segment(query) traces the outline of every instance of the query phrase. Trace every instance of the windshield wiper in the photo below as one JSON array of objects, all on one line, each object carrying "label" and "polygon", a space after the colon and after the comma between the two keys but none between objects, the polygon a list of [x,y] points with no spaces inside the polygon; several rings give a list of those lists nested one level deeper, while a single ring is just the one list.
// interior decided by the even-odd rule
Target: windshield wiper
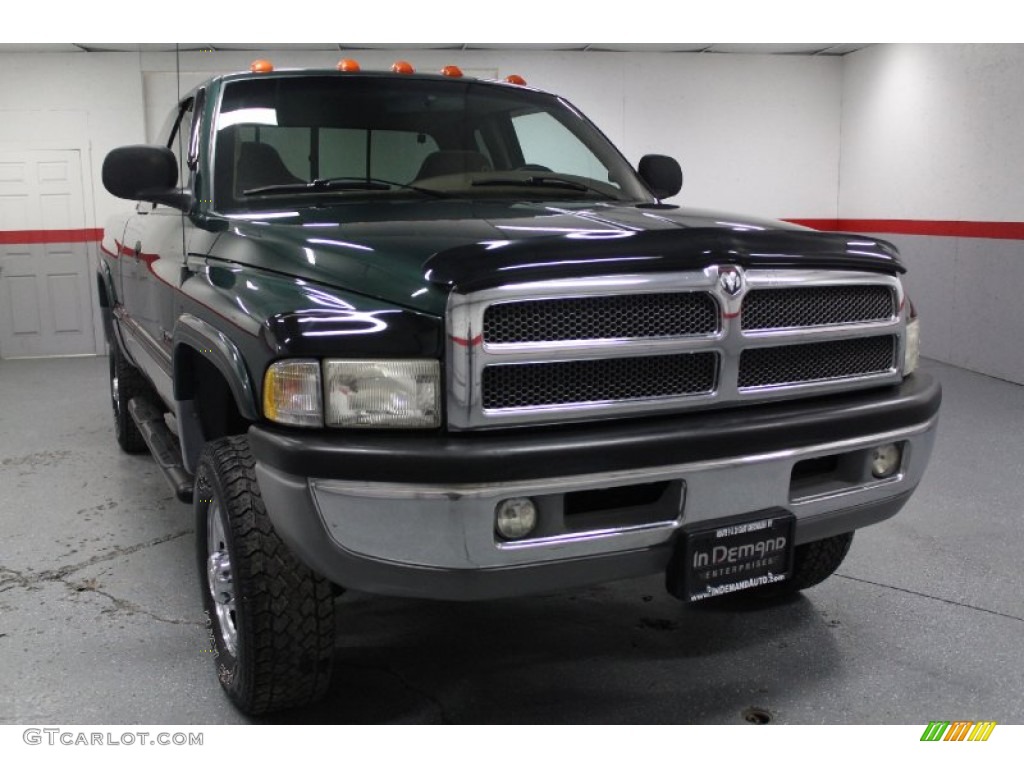
[{"label": "windshield wiper", "polygon": [[597,194],[607,199],[618,200],[616,196],[596,187],[577,181],[555,176],[531,176],[527,177],[505,177],[478,179],[472,182],[472,186],[524,186],[539,187],[548,186],[593,193]]},{"label": "windshield wiper", "polygon": [[242,195],[308,193],[357,190],[385,191],[395,188],[408,189],[427,195],[440,198],[447,197],[445,193],[419,186],[371,177],[344,176],[344,177],[321,178],[308,182],[266,185],[243,190]]}]

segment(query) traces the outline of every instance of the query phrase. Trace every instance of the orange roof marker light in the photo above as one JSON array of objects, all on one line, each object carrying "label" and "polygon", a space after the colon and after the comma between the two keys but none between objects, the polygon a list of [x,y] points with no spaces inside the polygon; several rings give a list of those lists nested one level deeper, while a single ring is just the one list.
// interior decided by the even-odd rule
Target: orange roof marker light
[{"label": "orange roof marker light", "polygon": [[408,61],[400,60],[393,63],[390,70],[395,73],[404,75],[413,74],[415,71],[412,65]]},{"label": "orange roof marker light", "polygon": [[342,72],[359,72],[361,68],[357,60],[345,58],[340,60],[337,65],[337,69]]},{"label": "orange roof marker light", "polygon": [[272,63],[268,60],[262,59],[256,59],[250,65],[250,72],[255,73],[267,73],[272,72],[274,68]]},{"label": "orange roof marker light", "polygon": [[525,79],[521,76],[517,74],[509,74],[505,79],[505,81],[511,84],[522,86],[525,86],[527,83]]},{"label": "orange roof marker light", "polygon": [[441,74],[445,76],[450,77],[458,78],[463,76],[463,72],[458,66],[454,65],[447,65],[441,70]]}]

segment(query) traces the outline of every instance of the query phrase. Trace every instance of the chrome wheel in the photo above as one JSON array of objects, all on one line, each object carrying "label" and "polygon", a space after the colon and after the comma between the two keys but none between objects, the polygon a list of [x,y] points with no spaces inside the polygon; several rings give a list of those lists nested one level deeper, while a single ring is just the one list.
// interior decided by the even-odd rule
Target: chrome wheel
[{"label": "chrome wheel", "polygon": [[223,514],[218,500],[214,498],[208,510],[207,527],[207,584],[217,616],[217,626],[222,644],[227,651],[233,655],[237,653],[237,632],[234,584],[230,554],[228,550],[223,521]]},{"label": "chrome wheel", "polygon": [[117,371],[117,367],[113,358],[113,352],[110,352],[110,384],[112,405],[114,413],[115,424],[120,416],[121,410],[119,379]]}]

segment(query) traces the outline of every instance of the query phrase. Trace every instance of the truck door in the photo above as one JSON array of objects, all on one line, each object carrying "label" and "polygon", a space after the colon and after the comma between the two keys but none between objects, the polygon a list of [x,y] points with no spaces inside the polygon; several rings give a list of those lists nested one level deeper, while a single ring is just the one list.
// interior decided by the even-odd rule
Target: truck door
[{"label": "truck door", "polygon": [[[125,229],[121,270],[123,299],[126,312],[126,341],[133,360],[142,367],[167,401],[171,399],[171,372],[172,333],[184,263],[187,218],[184,213],[168,206],[143,202],[138,204]],[[188,150],[194,97],[190,95],[181,102],[169,119],[164,142],[179,160],[179,186],[189,188],[190,181],[186,157]]]}]

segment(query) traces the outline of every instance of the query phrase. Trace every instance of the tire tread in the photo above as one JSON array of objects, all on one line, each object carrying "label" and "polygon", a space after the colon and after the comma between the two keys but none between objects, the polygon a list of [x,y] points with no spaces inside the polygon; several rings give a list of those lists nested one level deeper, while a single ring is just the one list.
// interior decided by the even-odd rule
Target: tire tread
[{"label": "tire tread", "polygon": [[118,444],[125,453],[136,454],[148,451],[148,446],[128,410],[128,404],[132,398],[149,394],[151,390],[150,385],[141,372],[126,359],[115,342],[108,353],[112,356],[111,373],[117,376],[121,408],[115,411],[115,434]]},{"label": "tire tread", "polygon": [[201,575],[206,599],[205,576],[202,570],[205,548],[205,528],[198,527],[198,522],[205,519],[204,502],[208,504],[209,492],[200,489],[198,479],[207,468],[218,473],[222,506],[227,515],[228,537],[234,539],[233,564],[236,600],[242,601],[239,634],[240,657],[229,675],[222,668],[218,674],[224,689],[242,711],[255,715],[307,705],[321,698],[329,688],[335,638],[333,596],[330,583],[301,564],[276,533],[266,512],[255,476],[255,464],[245,435],[219,439],[205,446],[197,476],[197,537],[199,541]]},{"label": "tire tread", "polygon": [[793,579],[790,583],[791,591],[797,591],[809,588],[821,583],[834,573],[842,563],[851,547],[854,534],[852,531],[796,547]]}]

